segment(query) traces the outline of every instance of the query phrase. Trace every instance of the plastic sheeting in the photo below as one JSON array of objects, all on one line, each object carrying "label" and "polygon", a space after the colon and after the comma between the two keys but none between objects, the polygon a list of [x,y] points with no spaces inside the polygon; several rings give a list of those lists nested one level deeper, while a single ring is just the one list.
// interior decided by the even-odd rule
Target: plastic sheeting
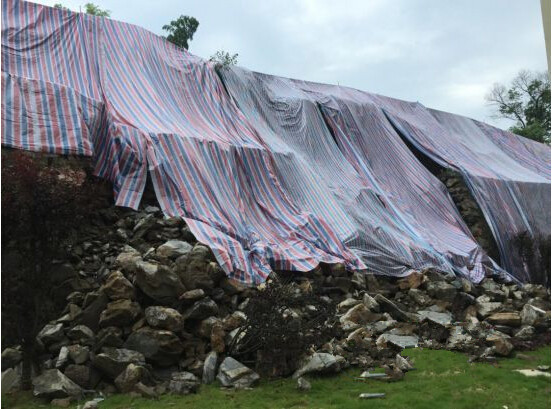
[{"label": "plastic sheeting", "polygon": [[280,78],[233,67],[220,71],[224,84],[238,106],[252,122],[274,156],[276,167],[286,190],[298,205],[324,218],[342,241],[360,257],[371,271],[381,274],[400,276],[415,270],[431,267],[462,274],[477,282],[485,275],[485,266],[493,267],[493,263],[474,240],[443,185],[416,158],[390,124],[381,108],[380,98],[348,88]]},{"label": "plastic sheeting", "polygon": [[[458,273],[478,282],[485,273],[502,271],[478,248],[442,185],[419,163],[403,143],[391,123],[414,140],[414,134],[434,131],[427,124],[443,128],[429,111],[421,108],[420,117],[407,109],[413,105],[348,89],[271,77],[238,69],[223,73],[228,89],[240,106],[229,97],[213,66],[138,26],[15,0],[2,0],[2,144],[9,147],[66,154],[73,153],[94,157],[96,174],[113,181],[117,204],[134,208],[138,206],[149,172],[164,214],[183,217],[198,240],[210,246],[223,269],[230,276],[246,283],[261,283],[273,269],[309,271],[321,262],[344,263],[347,267],[398,276],[427,267]],[[501,152],[524,169],[534,160],[517,156],[517,146],[507,142]],[[491,127],[484,132],[501,141],[510,135],[500,136]],[[534,221],[541,224],[544,209],[535,208]],[[525,148],[537,157],[542,149],[529,145]],[[544,174],[549,167],[535,159]],[[487,198],[494,198],[495,192],[489,189]],[[511,229],[507,222],[497,228]]]},{"label": "plastic sheeting", "polygon": [[[429,110],[417,103],[396,102],[383,108],[394,125],[416,148],[441,165],[457,171],[461,173],[483,213],[497,242],[500,253],[502,266],[521,281],[530,281],[541,280],[542,271],[535,271],[520,256],[519,245],[515,243],[520,233],[527,233],[532,240],[550,237],[550,148],[544,145],[465,117],[434,110]],[[536,246],[534,252],[540,251]]]}]

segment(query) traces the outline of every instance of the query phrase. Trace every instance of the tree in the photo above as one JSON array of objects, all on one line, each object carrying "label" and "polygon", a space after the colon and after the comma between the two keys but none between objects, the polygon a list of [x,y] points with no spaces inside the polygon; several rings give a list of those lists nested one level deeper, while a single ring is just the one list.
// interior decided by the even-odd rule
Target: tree
[{"label": "tree", "polygon": [[21,344],[23,356],[21,383],[22,389],[30,389],[32,366],[37,349],[36,336],[45,323],[57,313],[64,300],[56,300],[51,274],[55,260],[63,259],[65,244],[77,227],[90,215],[97,198],[97,185],[86,178],[83,171],[53,165],[53,161],[48,165],[25,153],[9,151],[2,159],[1,207],[2,211],[1,249],[2,253],[2,344]]},{"label": "tree", "polygon": [[209,61],[214,63],[216,67],[225,67],[237,64],[238,58],[238,53],[232,55],[226,51],[220,50],[214,54],[210,57]]},{"label": "tree", "polygon": [[87,3],[83,6],[85,7],[85,12],[88,14],[97,16],[102,17],[110,17],[111,13],[111,11],[107,10],[103,10],[99,8],[100,7],[92,3]]},{"label": "tree", "polygon": [[551,128],[550,119],[551,112],[550,89],[550,80],[547,72],[537,73],[523,70],[511,82],[509,88],[502,84],[495,83],[486,97],[488,102],[496,108],[497,112],[496,117],[511,119],[517,122],[509,130],[517,134],[539,142],[550,143]]},{"label": "tree", "polygon": [[[98,6],[92,3],[87,3],[84,5],[85,9],[85,13],[101,17],[110,17],[111,13],[111,11],[107,10],[103,10]],[[66,10],[70,10],[69,8],[64,6],[60,3],[56,3],[53,7],[60,9]]]},{"label": "tree", "polygon": [[171,21],[168,25],[164,25],[162,28],[163,30],[168,32],[169,34],[166,39],[176,45],[183,48],[188,49],[188,42],[192,40],[193,36],[197,29],[199,25],[198,20],[193,17],[181,15],[178,19]]}]

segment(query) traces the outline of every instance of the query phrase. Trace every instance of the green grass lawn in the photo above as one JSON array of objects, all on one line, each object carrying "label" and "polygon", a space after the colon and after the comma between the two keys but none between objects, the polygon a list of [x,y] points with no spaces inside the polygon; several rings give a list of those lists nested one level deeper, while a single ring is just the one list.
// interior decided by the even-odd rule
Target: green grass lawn
[{"label": "green grass lawn", "polygon": [[[550,345],[525,354],[532,359],[507,358],[494,365],[483,363],[468,364],[466,355],[459,353],[416,349],[404,351],[403,355],[411,357],[417,370],[408,373],[402,381],[390,383],[375,380],[360,382],[353,380],[361,371],[353,369],[332,377],[311,377],[312,391],[300,392],[295,387],[296,383],[292,379],[265,381],[251,391],[225,391],[216,386],[202,386],[198,394],[179,397],[166,395],[157,401],[133,398],[123,395],[113,396],[100,403],[100,409],[200,408],[210,409],[239,408],[410,408],[483,408],[487,409],[550,408],[550,377],[529,378],[511,370],[535,368],[539,365],[550,365]],[[2,397],[2,408],[46,408],[51,406],[33,398],[28,394],[19,393]],[[360,400],[358,395],[364,393],[386,392],[386,399]]]}]

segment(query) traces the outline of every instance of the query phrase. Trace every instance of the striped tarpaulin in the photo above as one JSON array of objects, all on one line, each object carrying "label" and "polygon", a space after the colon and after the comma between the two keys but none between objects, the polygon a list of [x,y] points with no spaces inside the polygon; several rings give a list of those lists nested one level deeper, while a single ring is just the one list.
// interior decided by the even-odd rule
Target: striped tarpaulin
[{"label": "striped tarpaulin", "polygon": [[520,255],[517,237],[522,233],[527,233],[531,239],[550,238],[550,148],[545,145],[520,137],[468,118],[439,111],[427,109],[418,103],[409,103],[388,99],[380,104],[400,132],[422,152],[443,166],[453,169],[461,173],[483,213],[497,242],[501,258],[501,265],[521,281],[542,280],[541,266],[531,268]]},{"label": "striped tarpaulin", "polygon": [[[93,156],[97,174],[113,181],[117,205],[137,208],[149,174],[165,215],[183,217],[198,240],[210,246],[227,275],[247,283],[261,283],[273,269],[307,271],[322,263],[343,263],[350,268],[397,276],[428,267],[459,274],[478,282],[486,273],[503,272],[475,243],[443,186],[416,159],[401,140],[399,119],[414,127],[419,125],[404,113],[402,103],[352,90],[256,74],[238,68],[223,73],[224,86],[211,64],[134,25],[15,0],[2,0],[2,145],[21,149]],[[516,158],[516,145],[510,151],[496,143],[497,148],[524,169],[533,159]],[[500,140],[511,135],[498,136],[481,125],[478,130]],[[526,150],[540,156],[540,150],[529,144]],[[424,108],[423,121],[434,115]]]}]

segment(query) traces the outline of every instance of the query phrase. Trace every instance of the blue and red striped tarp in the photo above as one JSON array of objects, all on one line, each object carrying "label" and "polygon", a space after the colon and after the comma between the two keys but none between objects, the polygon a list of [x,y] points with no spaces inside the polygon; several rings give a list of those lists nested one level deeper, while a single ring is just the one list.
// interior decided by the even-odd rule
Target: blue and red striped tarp
[{"label": "blue and red striped tarp", "polygon": [[[307,271],[322,263],[344,263],[346,267],[399,277],[424,268],[436,268],[478,281],[486,274],[505,272],[480,249],[463,222],[443,185],[416,159],[402,138],[438,153],[443,137],[454,143],[466,130],[463,124],[456,130],[454,120],[474,124],[491,148],[522,169],[532,195],[550,191],[550,157],[545,150],[488,126],[460,117],[442,118],[421,106],[344,88],[268,76],[237,68],[221,71],[222,82],[211,64],[134,25],[16,0],[2,0],[2,145],[21,149],[93,156],[96,174],[113,181],[117,205],[137,208],[149,173],[164,214],[183,217],[198,240],[210,246],[223,269],[232,277],[247,283],[261,283],[273,269]],[[519,199],[486,208],[481,200],[501,201],[504,185],[512,196],[526,193],[514,177],[503,184],[501,172],[495,172],[495,185],[473,188],[487,218],[500,218],[504,211],[514,219],[529,217],[531,226],[550,221],[549,209]],[[482,158],[472,170],[463,164],[464,155],[482,155],[477,149],[459,150],[455,156],[433,159],[462,171],[468,181],[475,171],[490,172]],[[502,220],[492,228],[498,240],[515,232],[518,224]],[[524,281],[530,278],[509,267]],[[521,146],[528,154],[518,153]]]}]

